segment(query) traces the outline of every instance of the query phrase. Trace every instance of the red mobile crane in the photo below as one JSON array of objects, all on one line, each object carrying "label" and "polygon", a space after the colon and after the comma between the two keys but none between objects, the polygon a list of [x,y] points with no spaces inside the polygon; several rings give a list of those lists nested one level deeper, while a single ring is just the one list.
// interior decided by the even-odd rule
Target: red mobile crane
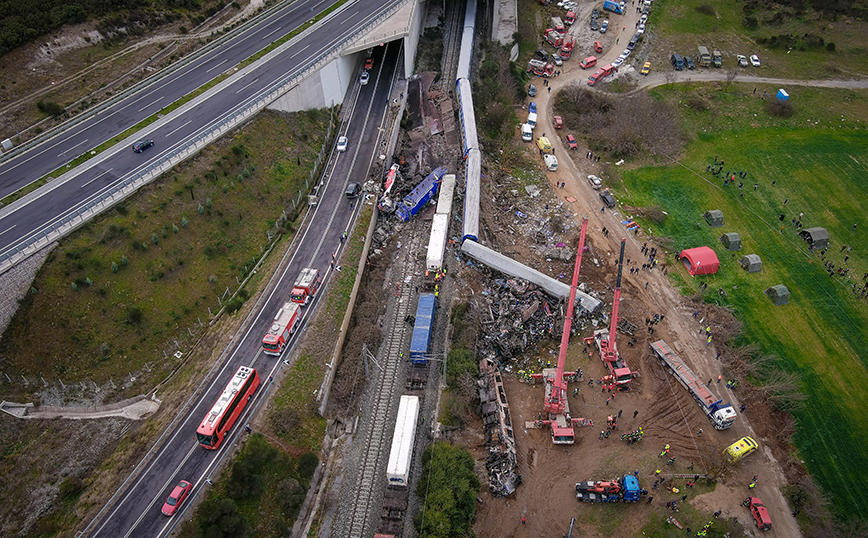
[{"label": "red mobile crane", "polygon": [[574,425],[591,426],[592,421],[582,418],[571,418],[567,398],[567,384],[563,377],[574,375],[574,372],[565,372],[565,360],[568,347],[574,309],[576,293],[588,222],[588,218],[584,217],[582,223],[578,252],[576,258],[557,364],[557,368],[545,368],[541,374],[533,374],[533,378],[542,378],[545,383],[545,403],[544,407],[549,419],[526,422],[526,428],[539,428],[547,425],[551,427],[552,439],[554,444],[573,444],[575,440]]},{"label": "red mobile crane", "polygon": [[610,326],[608,330],[602,329],[595,331],[594,336],[602,359],[609,373],[610,382],[615,385],[625,386],[618,390],[627,390],[627,386],[638,373],[631,370],[618,352],[616,344],[616,336],[623,264],[626,239],[622,238],[617,280],[614,295]]}]

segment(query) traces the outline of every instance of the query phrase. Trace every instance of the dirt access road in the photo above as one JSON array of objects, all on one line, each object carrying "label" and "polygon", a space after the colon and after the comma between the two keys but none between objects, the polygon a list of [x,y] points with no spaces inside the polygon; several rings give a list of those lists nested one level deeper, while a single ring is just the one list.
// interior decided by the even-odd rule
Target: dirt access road
[{"label": "dirt access road", "polygon": [[[566,532],[571,515],[577,516],[580,536],[609,536],[613,523],[621,536],[636,536],[649,517],[665,517],[662,505],[688,491],[688,503],[709,518],[714,511],[722,510],[722,517],[738,519],[747,529],[754,529],[748,510],[740,506],[753,475],[760,475],[754,494],[763,500],[770,512],[775,528],[764,536],[802,536],[780,489],[787,481],[768,448],[734,466],[734,470],[709,493],[694,496],[693,490],[684,490],[684,480],[674,480],[680,494],[652,491],[653,503],[622,507],[632,515],[615,524],[600,505],[580,506],[575,497],[574,483],[583,480],[603,480],[638,469],[641,486],[650,490],[655,470],[661,467],[663,476],[686,472],[690,461],[700,473],[707,457],[717,457],[718,450],[745,435],[752,435],[763,448],[764,440],[750,427],[751,413],[740,414],[733,428],[718,433],[687,393],[653,358],[649,343],[664,338],[700,375],[715,379],[722,373],[715,345],[708,346],[699,330],[711,324],[712,334],[729,316],[681,296],[659,268],[649,272],[640,269],[646,258],[640,250],[644,243],[655,246],[647,230],[635,235],[620,224],[625,218],[620,209],[602,211],[598,193],[585,182],[588,174],[599,174],[603,164],[586,159],[588,148],[568,151],[558,136],[550,136],[559,157],[560,171],[546,174],[553,192],[575,216],[577,226],[582,215],[590,216],[588,236],[593,252],[585,257],[582,274],[594,274],[591,257],[602,265],[602,281],[589,281],[596,291],[614,286],[620,237],[627,238],[625,257],[630,259],[622,282],[621,316],[639,325],[636,344],[629,348],[623,335],[618,335],[620,350],[631,367],[641,373],[634,392],[619,395],[607,404],[608,395],[583,383],[570,386],[570,401],[573,417],[592,418],[596,427],[578,430],[575,446],[552,446],[547,430],[524,430],[524,421],[536,419],[543,405],[543,391],[507,376],[506,385],[524,482],[513,497],[495,499],[485,495],[474,529],[478,536],[559,536]],[[537,80],[539,121],[535,134],[554,133],[550,100],[560,88],[575,82],[583,82],[589,73],[578,68],[578,61],[569,61],[561,69],[561,75],[550,80],[551,92]],[[581,368],[595,380],[605,374],[597,352],[590,357],[583,350],[581,339],[573,337],[567,361],[568,369]],[[615,437],[599,440],[607,415],[617,414],[624,411]],[[740,401],[723,383],[712,383],[712,392],[738,408]],[[627,446],[618,437],[641,426],[646,433],[642,443]],[[657,457],[663,444],[670,444],[677,463],[669,468]],[[642,325],[645,318],[656,314],[665,316],[650,336]],[[861,81],[813,81],[818,86],[864,87]],[[661,74],[644,82],[643,87],[670,82]],[[683,521],[697,531],[707,520]],[[711,73],[707,80],[724,80],[725,74]],[[614,49],[602,57],[609,61],[621,51]],[[672,271],[684,271],[685,280],[691,278],[682,267],[668,267]],[[571,394],[575,386],[581,387],[577,398]],[[630,274],[629,267],[640,268],[638,274]],[[604,227],[611,231],[606,238],[601,231]],[[605,309],[612,308],[610,293]],[[633,28],[629,16],[623,24]],[[484,452],[475,456],[484,462]]]}]

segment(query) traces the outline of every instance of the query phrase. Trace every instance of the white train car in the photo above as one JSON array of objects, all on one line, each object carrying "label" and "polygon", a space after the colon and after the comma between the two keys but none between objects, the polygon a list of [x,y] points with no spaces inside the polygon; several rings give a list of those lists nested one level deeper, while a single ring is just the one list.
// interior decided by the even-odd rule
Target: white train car
[{"label": "white train car", "polygon": [[411,464],[420,407],[420,400],[418,396],[401,395],[398,412],[387,469],[388,484],[395,486],[409,486],[409,472]]},{"label": "white train car", "polygon": [[436,213],[439,214],[450,215],[451,211],[456,181],[456,177],[455,174],[445,174],[442,180],[436,208]]},{"label": "white train car", "polygon": [[463,33],[457,68],[457,79],[470,78],[470,73],[475,30],[476,8],[476,0],[468,0],[466,7]]},{"label": "white train car", "polygon": [[459,117],[461,125],[463,146],[463,150],[465,153],[470,149],[478,149],[479,145],[474,111],[471,85],[468,79],[461,79],[456,82],[456,93],[458,97],[459,105]]},{"label": "white train car", "polygon": [[442,268],[444,264],[445,249],[448,235],[449,214],[436,213],[433,218],[432,227],[426,258],[426,270],[431,271],[436,271]]},{"label": "white train car", "polygon": [[467,152],[465,159],[465,178],[464,227],[462,235],[462,241],[469,240],[478,241],[479,227],[480,191],[481,171],[481,154],[479,149],[472,149]]}]

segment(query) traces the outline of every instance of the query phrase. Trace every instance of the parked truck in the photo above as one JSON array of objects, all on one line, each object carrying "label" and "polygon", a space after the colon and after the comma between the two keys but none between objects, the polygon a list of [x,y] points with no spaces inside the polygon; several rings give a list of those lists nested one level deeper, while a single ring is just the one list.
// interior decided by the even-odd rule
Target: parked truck
[{"label": "parked truck", "polygon": [[552,29],[560,33],[567,33],[563,22],[560,17],[551,17]]},{"label": "parked truck", "polygon": [[400,401],[387,469],[387,478],[389,486],[407,486],[409,482],[409,473],[414,445],[419,413],[420,401],[418,396],[402,395]]},{"label": "parked truck", "polygon": [[544,37],[549,44],[556,49],[560,48],[563,43],[564,38],[564,34],[557,31],[551,28],[547,28]]},{"label": "parked truck", "polygon": [[435,293],[426,293],[420,293],[410,347],[410,359],[413,364],[427,364],[433,327],[433,323],[437,300]]},{"label": "parked truck", "polygon": [[300,273],[296,280],[290,295],[291,302],[306,305],[309,301],[316,293],[321,283],[320,275],[317,269],[311,268],[304,268]]},{"label": "parked truck", "polygon": [[285,303],[276,315],[267,333],[263,338],[262,343],[262,347],[263,353],[274,356],[279,356],[284,349],[298,325],[301,319],[301,305],[290,301]]},{"label": "parked truck", "polygon": [[560,56],[563,61],[567,61],[571,56],[572,52],[574,48],[574,40],[573,36],[568,35],[564,40],[564,42],[560,51]]},{"label": "parked truck", "polygon": [[736,416],[733,406],[714,396],[702,379],[697,376],[671,348],[665,341],[659,340],[651,344],[651,348],[660,359],[662,365],[668,368],[672,374],[691,394],[697,402],[699,406],[708,417],[716,429],[721,430],[730,428],[734,423]]},{"label": "parked truck", "polygon": [[623,14],[624,10],[624,6],[620,3],[616,1],[610,0],[605,0],[603,5],[603,9],[609,11],[619,14]]},{"label": "parked truck", "polygon": [[698,46],[697,50],[698,62],[699,67],[707,67],[711,66],[712,62],[712,57],[708,50],[706,46]]},{"label": "parked truck", "polygon": [[718,68],[722,67],[722,57],[721,53],[717,50],[713,50],[713,56],[712,60],[714,67]]},{"label": "parked truck", "polygon": [[548,77],[552,76],[554,71],[552,64],[548,64],[543,61],[536,59],[531,59],[528,63],[527,71],[533,73],[537,76],[544,77],[542,76]]},{"label": "parked truck", "polygon": [[586,503],[595,502],[621,502],[625,503],[638,502],[641,496],[641,491],[638,480],[634,475],[624,475],[622,478],[605,481],[588,481],[576,483],[576,495],[578,500]]}]

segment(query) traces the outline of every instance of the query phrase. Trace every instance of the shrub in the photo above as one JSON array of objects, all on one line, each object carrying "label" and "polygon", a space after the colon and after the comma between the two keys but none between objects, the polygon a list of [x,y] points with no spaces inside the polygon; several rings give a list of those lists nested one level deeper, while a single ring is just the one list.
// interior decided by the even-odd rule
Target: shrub
[{"label": "shrub", "polygon": [[112,273],[117,273],[119,269],[119,267],[117,263],[112,261],[111,268]]},{"label": "shrub", "polygon": [[142,312],[140,308],[136,306],[128,307],[126,319],[128,324],[140,324],[142,320],[143,316]]},{"label": "shrub", "polygon": [[42,112],[46,114],[54,117],[58,117],[62,115],[65,111],[63,106],[53,101],[41,101],[37,103],[37,108]]},{"label": "shrub", "polygon": [[188,224],[188,220],[186,217],[182,217],[181,223],[181,227],[186,228]]},{"label": "shrub", "polygon": [[243,299],[237,296],[232,299],[225,304],[225,311],[227,314],[231,314],[237,311],[242,307],[243,303]]},{"label": "shrub", "polygon": [[716,11],[715,11],[714,7],[709,4],[701,4],[694,9],[699,13],[707,15],[715,15]]},{"label": "shrub", "polygon": [[155,233],[153,233],[152,236],[152,241],[155,245],[159,244],[159,236]]},{"label": "shrub", "polygon": [[790,117],[795,113],[794,107],[790,101],[781,101],[777,99],[771,99],[766,101],[766,110],[770,115],[780,117]]},{"label": "shrub", "polygon": [[833,52],[836,50],[836,46],[834,42],[830,42],[826,44],[826,48],[828,50],[826,51]]},{"label": "shrub", "polygon": [[298,472],[300,477],[304,480],[308,481],[311,479],[319,464],[319,459],[317,455],[311,452],[307,452],[300,457],[298,463]]},{"label": "shrub", "polygon": [[207,198],[205,204],[205,206],[209,209],[211,209],[213,207],[213,203],[211,199],[209,198]]}]

